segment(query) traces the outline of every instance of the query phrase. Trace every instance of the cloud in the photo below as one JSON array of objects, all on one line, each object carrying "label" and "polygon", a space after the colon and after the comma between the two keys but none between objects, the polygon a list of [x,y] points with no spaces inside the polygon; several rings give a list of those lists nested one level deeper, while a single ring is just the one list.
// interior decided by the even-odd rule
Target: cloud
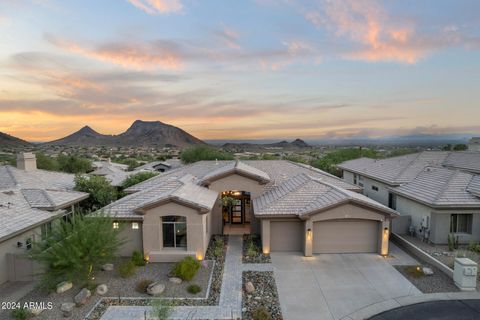
[{"label": "cloud", "polygon": [[239,32],[230,27],[223,25],[221,30],[217,30],[215,33],[222,41],[228,48],[237,50],[241,49],[241,47],[238,41],[240,37]]},{"label": "cloud", "polygon": [[131,4],[149,14],[163,14],[180,12],[182,10],[183,6],[180,0],[126,0]]},{"label": "cloud", "polygon": [[72,41],[55,37],[47,33],[44,38],[50,43],[66,51],[85,57],[121,66],[128,69],[141,70],[152,70],[156,69],[173,70],[178,70],[183,67],[183,63],[179,53],[175,51],[175,45],[167,41],[163,41],[135,43],[114,42],[103,44],[94,48],[85,47]]}]

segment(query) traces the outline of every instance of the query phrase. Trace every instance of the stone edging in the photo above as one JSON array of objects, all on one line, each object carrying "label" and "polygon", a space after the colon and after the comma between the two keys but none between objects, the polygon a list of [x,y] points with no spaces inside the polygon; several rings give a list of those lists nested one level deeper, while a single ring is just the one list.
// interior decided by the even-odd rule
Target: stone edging
[{"label": "stone edging", "polygon": [[391,235],[391,239],[398,245],[418,258],[426,262],[435,266],[441,271],[450,277],[453,278],[454,271],[449,267],[440,261],[424,251],[407,240],[397,234],[393,233]]},{"label": "stone edging", "polygon": [[463,300],[480,299],[480,292],[454,292],[452,293],[435,293],[401,297],[395,298],[372,304],[356,311],[340,319],[341,320],[364,320],[381,313],[387,311],[401,307],[425,302],[434,301],[457,300]]}]

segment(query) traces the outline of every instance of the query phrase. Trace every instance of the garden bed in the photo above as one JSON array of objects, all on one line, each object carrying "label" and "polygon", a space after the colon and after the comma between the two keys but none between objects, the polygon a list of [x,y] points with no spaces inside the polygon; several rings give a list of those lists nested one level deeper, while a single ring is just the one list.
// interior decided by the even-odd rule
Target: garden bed
[{"label": "garden bed", "polygon": [[243,234],[242,251],[242,263],[271,263],[271,259],[269,254],[263,254],[262,249],[262,244],[260,235],[256,234]]},{"label": "garden bed", "polygon": [[[273,272],[269,271],[265,272],[251,271],[243,271],[242,276],[243,289],[242,294],[242,319],[253,319],[255,313],[261,310],[269,314],[271,318],[258,318],[261,319],[266,319],[279,320],[283,319],[281,311],[280,304]],[[250,282],[254,285],[254,290],[252,293],[248,293],[245,288],[246,282]]]},{"label": "garden bed", "polygon": [[[421,270],[421,266],[394,266],[395,268],[423,293],[457,292],[460,291],[456,286],[451,278],[439,269],[432,266],[423,265],[423,267],[427,267],[433,270],[433,275],[425,275]],[[420,270],[417,268],[420,267]]]}]

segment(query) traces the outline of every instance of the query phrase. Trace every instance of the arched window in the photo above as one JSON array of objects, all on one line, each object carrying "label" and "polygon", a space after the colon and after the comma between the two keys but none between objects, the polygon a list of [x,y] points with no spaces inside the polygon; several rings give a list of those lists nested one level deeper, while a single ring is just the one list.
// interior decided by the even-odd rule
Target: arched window
[{"label": "arched window", "polygon": [[162,216],[163,238],[163,247],[168,248],[187,248],[187,235],[186,218],[181,216]]}]

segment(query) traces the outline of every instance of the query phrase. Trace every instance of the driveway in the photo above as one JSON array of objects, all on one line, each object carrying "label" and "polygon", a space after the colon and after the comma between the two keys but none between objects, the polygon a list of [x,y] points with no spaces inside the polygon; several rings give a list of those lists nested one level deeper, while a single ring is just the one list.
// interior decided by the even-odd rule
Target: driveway
[{"label": "driveway", "polygon": [[272,262],[283,315],[286,320],[307,319],[337,320],[341,319],[358,310],[372,304],[399,297],[422,294],[386,260],[377,254],[323,254],[312,257],[305,257],[300,253],[291,253],[272,253]]}]

